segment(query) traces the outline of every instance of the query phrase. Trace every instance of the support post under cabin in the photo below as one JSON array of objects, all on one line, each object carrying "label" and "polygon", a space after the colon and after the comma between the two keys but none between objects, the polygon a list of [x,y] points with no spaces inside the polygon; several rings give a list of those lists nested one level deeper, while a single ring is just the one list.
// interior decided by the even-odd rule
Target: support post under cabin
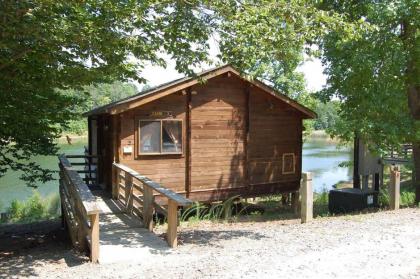
[{"label": "support post under cabin", "polygon": [[400,199],[400,170],[398,166],[392,166],[391,169],[390,173],[391,175],[389,191],[390,199],[390,206],[391,210],[395,210],[399,209]]},{"label": "support post under cabin", "polygon": [[292,209],[294,213],[294,214],[298,214],[299,212],[299,192],[293,192],[291,195],[291,203]]},{"label": "support post under cabin", "polygon": [[300,188],[301,202],[301,222],[303,223],[310,222],[313,218],[313,201],[312,180],[312,174],[309,172],[303,172],[302,175],[302,179]]}]

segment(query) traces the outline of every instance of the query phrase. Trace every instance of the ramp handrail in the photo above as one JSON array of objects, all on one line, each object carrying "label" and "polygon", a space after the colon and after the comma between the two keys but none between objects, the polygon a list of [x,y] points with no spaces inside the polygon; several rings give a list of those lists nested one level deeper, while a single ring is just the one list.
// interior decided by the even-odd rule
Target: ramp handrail
[{"label": "ramp handrail", "polygon": [[[113,163],[113,184],[112,186],[113,198],[121,201],[124,205],[129,213],[134,214],[141,218],[145,226],[149,231],[153,231],[153,217],[154,211],[158,211],[166,216],[168,221],[167,240],[170,247],[177,247],[178,206],[188,206],[192,204],[192,201],[152,180],[140,174],[134,170],[124,165],[117,163]],[[167,199],[167,209],[155,201],[154,191]]]},{"label": "ramp handrail", "polygon": [[67,225],[72,243],[77,249],[84,251],[87,247],[90,251],[90,258],[92,262],[97,262],[99,255],[99,214],[101,210],[89,188],[83,181],[79,174],[72,166],[66,155],[59,155],[59,173],[60,177],[59,182],[60,195],[63,215],[65,225]]}]

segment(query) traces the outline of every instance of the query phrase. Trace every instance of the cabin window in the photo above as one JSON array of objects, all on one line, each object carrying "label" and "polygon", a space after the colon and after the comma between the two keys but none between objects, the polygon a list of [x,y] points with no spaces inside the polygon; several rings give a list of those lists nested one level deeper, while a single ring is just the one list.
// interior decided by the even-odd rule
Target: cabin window
[{"label": "cabin window", "polygon": [[284,155],[283,153],[282,164],[282,173],[285,174],[294,174],[295,172],[295,154],[293,153],[285,153]]},{"label": "cabin window", "polygon": [[182,154],[182,120],[172,120],[140,120],[139,128],[140,140],[140,151],[140,155],[161,154]]}]

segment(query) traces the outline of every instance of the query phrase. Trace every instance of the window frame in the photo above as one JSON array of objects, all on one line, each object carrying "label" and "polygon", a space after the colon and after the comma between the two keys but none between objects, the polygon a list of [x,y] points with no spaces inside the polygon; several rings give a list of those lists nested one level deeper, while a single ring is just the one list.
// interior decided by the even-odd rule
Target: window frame
[{"label": "window frame", "polygon": [[[183,155],[184,151],[184,140],[183,123],[183,119],[170,118],[168,119],[139,119],[138,122],[138,141],[137,139],[138,147],[138,156],[161,155]],[[160,122],[160,152],[154,152],[146,153],[141,151],[141,124],[142,120],[144,122]],[[181,151],[179,152],[163,152],[163,122],[166,122],[164,121],[170,122],[168,121],[179,122],[181,123]]]},{"label": "window frame", "polygon": [[[283,153],[282,156],[282,174],[295,174],[296,172],[296,157],[295,153]],[[291,171],[286,171],[285,168],[285,162],[286,156],[292,156],[293,162],[293,170]]]}]

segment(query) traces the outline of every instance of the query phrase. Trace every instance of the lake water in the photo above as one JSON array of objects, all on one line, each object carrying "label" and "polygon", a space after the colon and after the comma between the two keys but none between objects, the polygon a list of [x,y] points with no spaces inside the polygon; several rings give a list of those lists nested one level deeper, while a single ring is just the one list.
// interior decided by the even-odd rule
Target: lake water
[{"label": "lake water", "polygon": [[[322,139],[311,139],[304,142],[303,153],[303,170],[308,171],[313,173],[313,185],[314,191],[319,192],[325,189],[331,189],[332,185],[344,180],[349,180],[352,175],[352,169],[337,166],[342,162],[351,160],[351,150],[348,148],[337,149],[337,145]],[[0,179],[0,212],[4,211],[5,208],[9,206],[10,202],[14,199],[24,200],[31,196],[34,190],[28,187],[21,181],[17,178],[21,175],[17,172],[10,172]],[[64,144],[60,144],[60,153],[71,154],[83,154],[83,146],[87,144],[86,139],[74,140],[72,145]],[[58,159],[54,156],[51,157],[41,156],[33,159],[43,167],[58,171]],[[38,187],[37,189],[44,197],[58,193],[58,180],[53,180]],[[58,175],[56,172],[55,176],[57,179]]]},{"label": "lake water", "polygon": [[305,142],[303,147],[302,170],[308,172],[312,172],[313,176],[313,190],[316,192],[320,192],[325,189],[330,190],[332,186],[338,182],[351,180],[353,175],[353,171],[352,167],[340,167],[339,164],[344,162],[348,162],[353,159],[352,156],[352,149],[348,147],[341,147],[334,143],[321,139],[310,139]]}]

